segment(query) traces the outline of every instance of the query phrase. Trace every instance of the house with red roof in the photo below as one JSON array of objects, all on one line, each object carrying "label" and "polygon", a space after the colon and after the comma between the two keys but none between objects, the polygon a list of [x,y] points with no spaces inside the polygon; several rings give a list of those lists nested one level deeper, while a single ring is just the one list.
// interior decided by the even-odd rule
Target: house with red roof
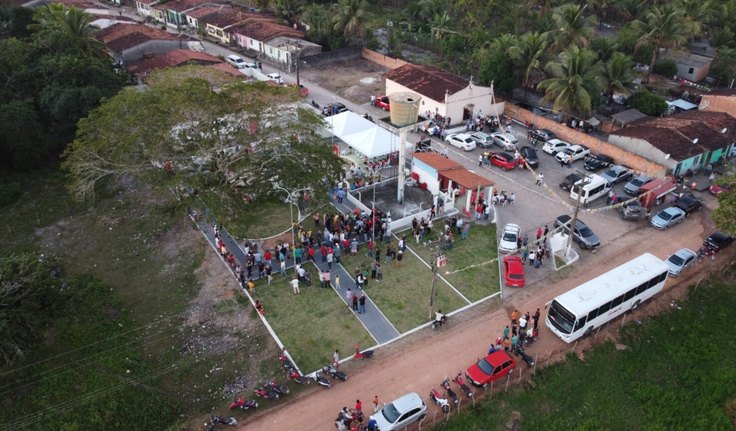
[{"label": "house with red roof", "polygon": [[505,106],[503,101],[493,97],[493,88],[480,86],[473,83],[471,79],[467,79],[435,67],[408,63],[392,70],[386,74],[386,95],[401,92],[410,92],[422,96],[419,115],[433,117],[438,114],[443,117],[450,117],[453,124],[458,124],[463,121],[478,115],[501,115],[504,111]]},{"label": "house with red roof", "polygon": [[184,49],[177,49],[164,53],[149,54],[140,60],[131,63],[126,69],[141,80],[149,74],[156,70],[187,65],[213,65],[224,62],[218,58],[202,52],[191,51]]},{"label": "house with red roof", "polygon": [[187,36],[178,36],[162,30],[138,24],[117,23],[95,33],[95,38],[104,44],[112,58],[117,62],[124,65],[142,58],[147,54],[160,53],[165,53],[175,49],[186,49],[191,38]]}]

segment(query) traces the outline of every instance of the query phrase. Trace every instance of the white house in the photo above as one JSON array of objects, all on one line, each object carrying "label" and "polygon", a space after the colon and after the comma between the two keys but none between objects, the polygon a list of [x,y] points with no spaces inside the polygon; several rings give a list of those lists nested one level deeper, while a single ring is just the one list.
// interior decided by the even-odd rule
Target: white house
[{"label": "white house", "polygon": [[444,117],[450,117],[452,124],[458,124],[467,119],[478,115],[503,114],[505,106],[504,102],[495,99],[495,104],[492,96],[493,92],[492,88],[475,85],[470,81],[449,72],[426,65],[407,64],[390,71],[386,75],[386,95],[398,92],[413,92],[423,96],[419,110],[419,114],[425,117],[429,111],[431,116],[438,114]]}]

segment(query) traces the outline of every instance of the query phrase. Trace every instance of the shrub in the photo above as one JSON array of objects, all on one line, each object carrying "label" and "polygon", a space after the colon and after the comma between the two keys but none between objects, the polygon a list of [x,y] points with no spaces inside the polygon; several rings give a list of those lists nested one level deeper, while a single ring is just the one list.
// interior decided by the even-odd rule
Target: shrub
[{"label": "shrub", "polygon": [[653,67],[653,73],[661,75],[667,77],[671,77],[677,75],[677,67],[674,61],[670,60],[662,60]]},{"label": "shrub", "polygon": [[665,99],[645,89],[642,90],[630,97],[628,100],[629,105],[647,115],[654,116],[660,116],[666,111],[667,107]]}]

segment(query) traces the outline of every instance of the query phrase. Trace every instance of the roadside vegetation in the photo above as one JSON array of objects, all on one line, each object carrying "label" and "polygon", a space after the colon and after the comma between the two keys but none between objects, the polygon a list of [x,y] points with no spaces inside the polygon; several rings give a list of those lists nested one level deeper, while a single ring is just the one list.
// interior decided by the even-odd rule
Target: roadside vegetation
[{"label": "roadside vegetation", "polygon": [[568,430],[686,430],[690,429],[731,430],[736,426],[736,368],[732,365],[736,352],[736,341],[712,323],[729,320],[736,305],[736,292],[733,288],[736,272],[732,267],[726,274],[689,289],[689,299],[672,307],[669,312],[641,322],[635,321],[625,326],[620,344],[606,343],[587,351],[583,360],[570,354],[564,362],[537,371],[529,384],[513,386],[508,393],[494,394],[434,429],[443,430],[499,429],[517,414],[523,429]]}]

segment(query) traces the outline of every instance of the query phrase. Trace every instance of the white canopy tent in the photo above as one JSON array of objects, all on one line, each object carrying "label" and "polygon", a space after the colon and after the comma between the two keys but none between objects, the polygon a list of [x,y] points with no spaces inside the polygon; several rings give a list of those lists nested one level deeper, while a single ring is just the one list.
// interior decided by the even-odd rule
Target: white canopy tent
[{"label": "white canopy tent", "polygon": [[384,156],[399,150],[400,138],[396,135],[368,120],[362,116],[350,111],[347,111],[331,116],[326,119],[327,129],[335,136],[366,157],[371,158]]}]

